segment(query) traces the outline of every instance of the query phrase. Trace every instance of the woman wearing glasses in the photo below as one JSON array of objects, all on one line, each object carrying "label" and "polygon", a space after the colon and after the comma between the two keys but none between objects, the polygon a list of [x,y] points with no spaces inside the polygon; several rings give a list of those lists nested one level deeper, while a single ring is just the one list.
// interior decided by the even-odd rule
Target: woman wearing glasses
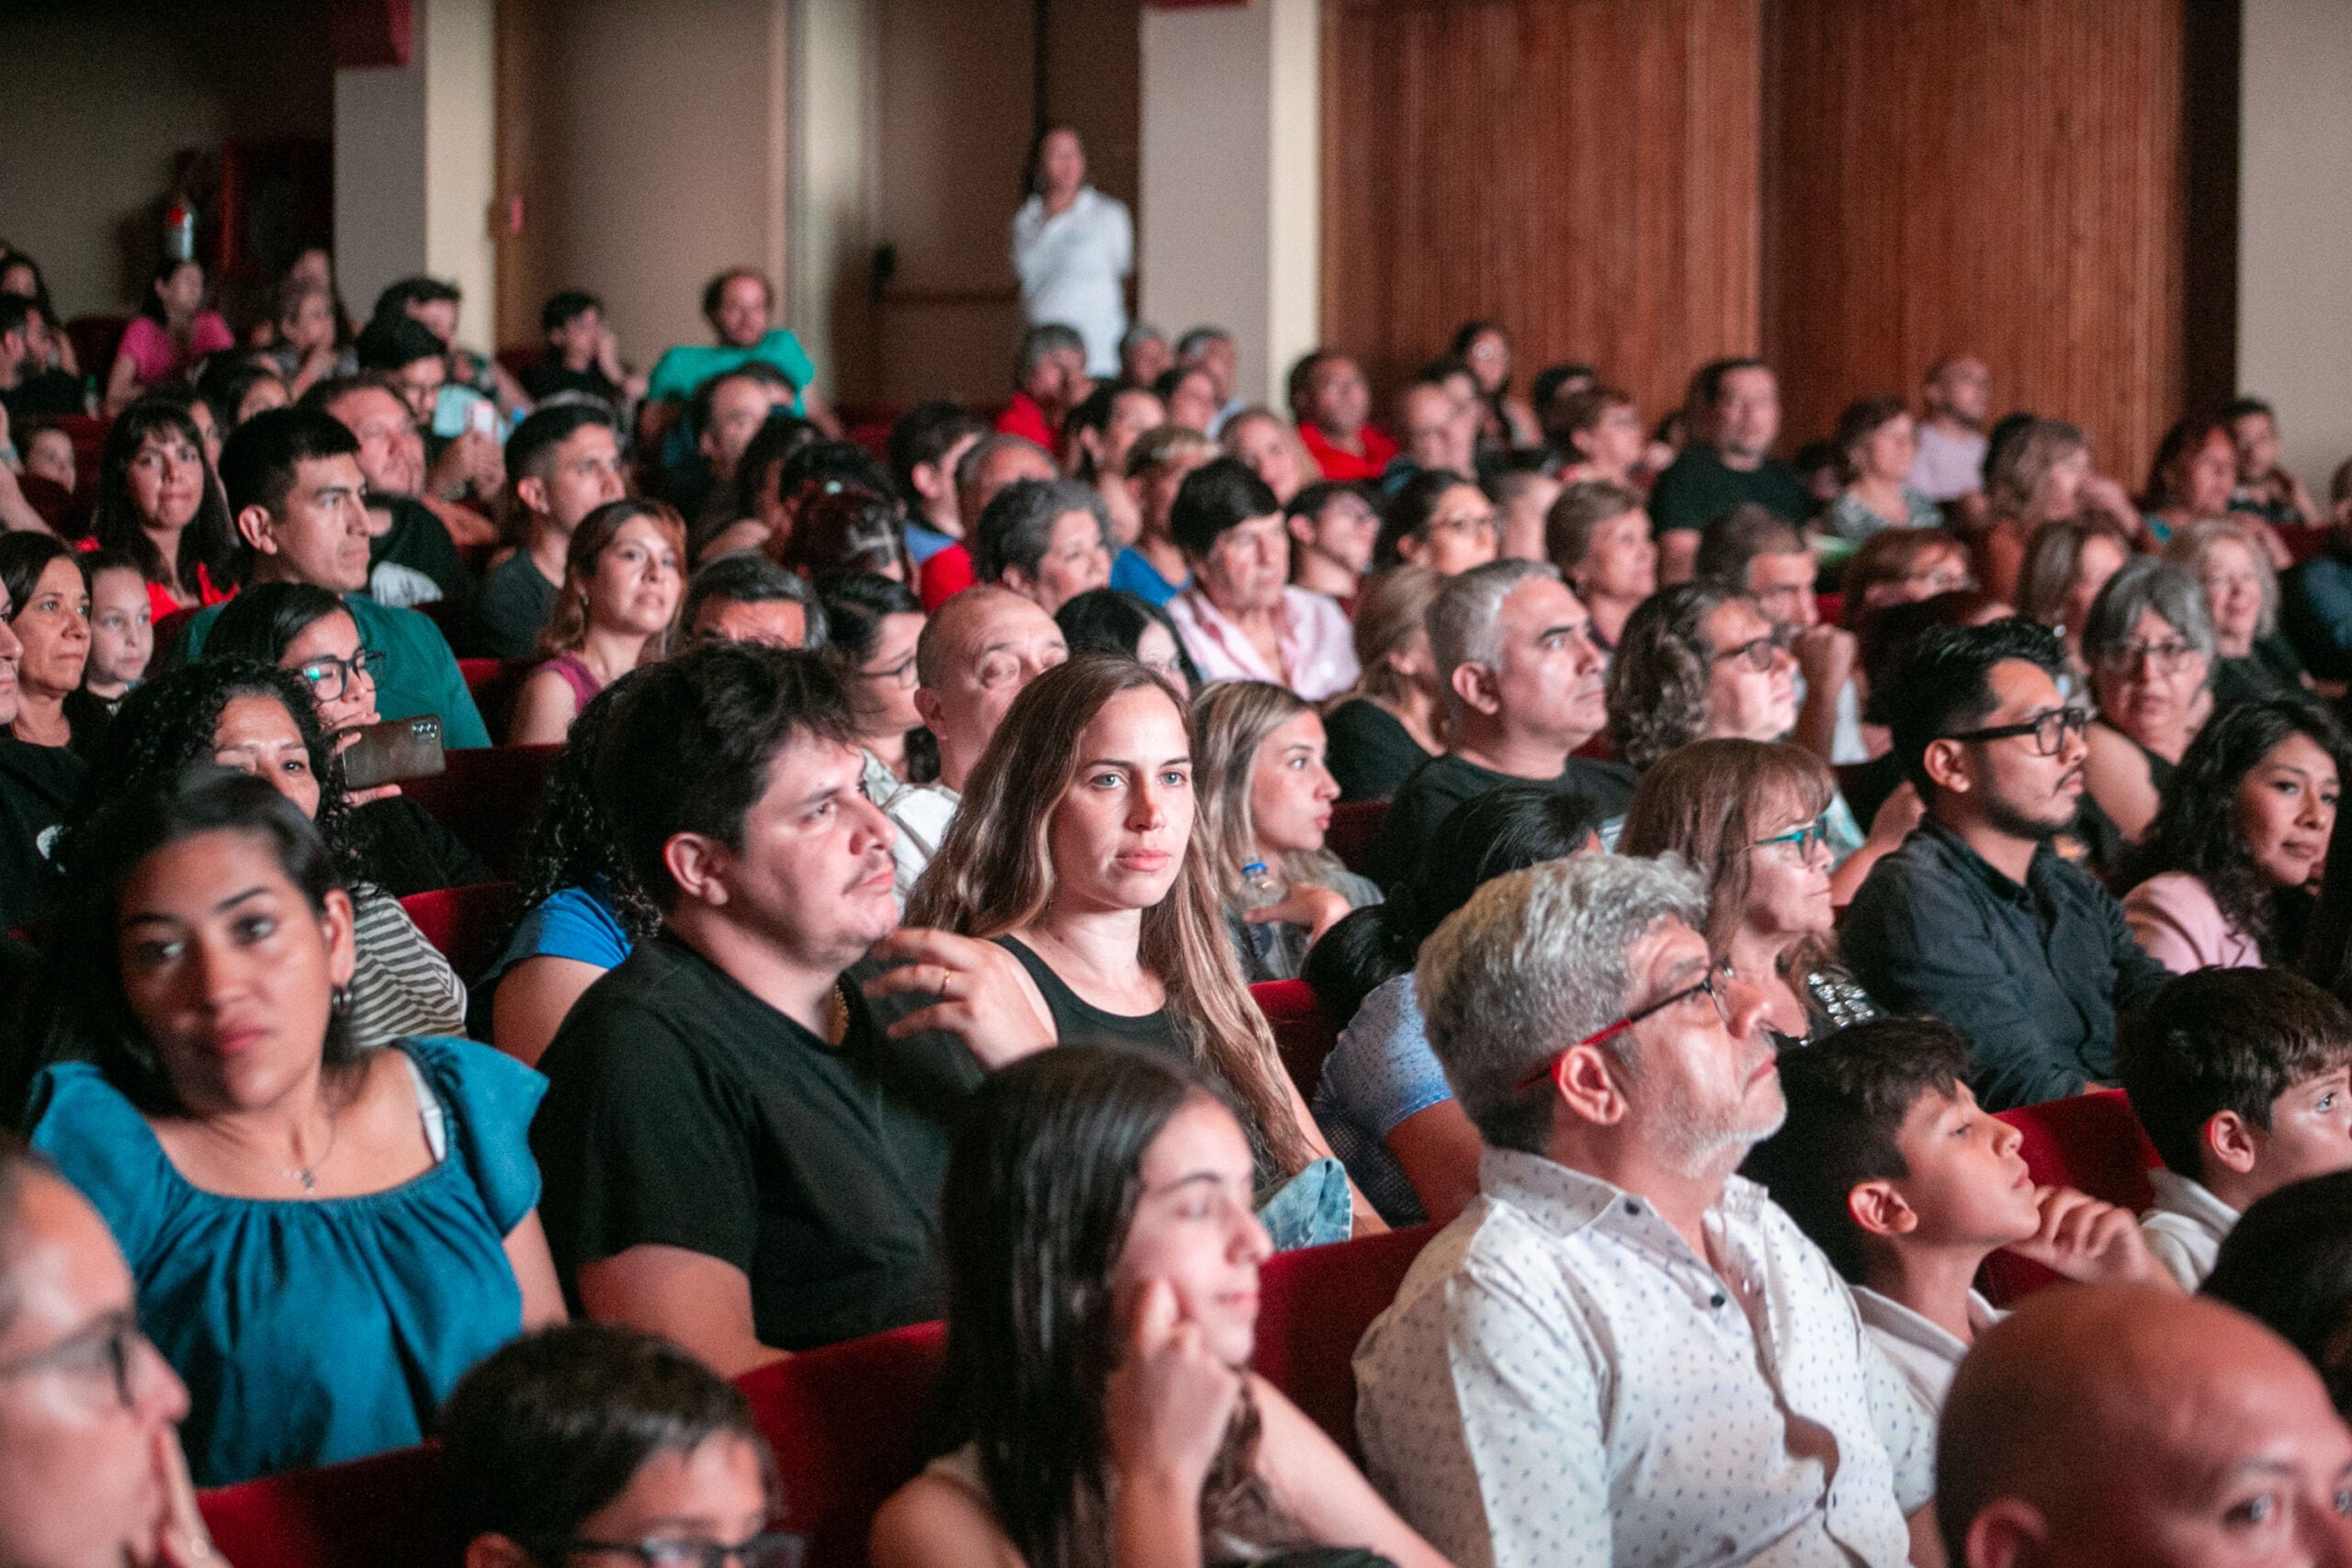
[{"label": "woman wearing glasses", "polygon": [[442,1472],[448,1540],[463,1543],[467,1568],[560,1568],[574,1562],[605,1568],[798,1568],[802,1541],[765,1528],[777,1505],[774,1460],[742,1393],[666,1340],[622,1326],[579,1322],[530,1334],[493,1353],[461,1380],[441,1413]]},{"label": "woman wearing glasses", "polygon": [[2127,843],[2138,844],[2156,814],[2161,795],[2212,705],[2208,682],[2215,644],[2201,585],[2180,567],[2141,557],[2119,569],[2092,604],[2084,627],[2083,652],[2090,670],[2098,716],[2090,726],[2084,776],[2086,795]]},{"label": "woman wearing glasses", "polygon": [[238,773],[201,767],[162,772],[132,784],[68,840],[74,894],[51,955],[65,1006],[59,1036],[85,1056],[44,1069],[31,1097],[32,1138],[107,1219],[138,1282],[141,1318],[192,1396],[183,1433],[197,1482],[209,1486],[420,1442],[437,1403],[466,1368],[524,1328],[563,1319],[564,1306],[536,1209],[539,1183],[526,1132],[545,1084],[518,1064],[462,1040],[418,1036],[365,1049],[350,1029],[357,922],[334,853],[284,793]]},{"label": "woman wearing glasses", "polygon": [[[205,659],[248,658],[296,674],[310,690],[319,725],[339,753],[357,739],[356,731],[379,722],[375,675],[385,660],[384,653],[364,648],[356,624],[337,594],[309,583],[274,582],[250,586],[224,610],[205,644]],[[494,879],[485,863],[393,783],[348,795],[347,837],[375,882],[395,898],[430,890],[475,885]]]},{"label": "woman wearing glasses", "polygon": [[1377,571],[1403,563],[1426,566],[1443,578],[1498,558],[1499,548],[1498,523],[1491,502],[1474,479],[1458,473],[1432,468],[1413,475],[1386,503],[1374,553],[1373,567]]},{"label": "woman wearing glasses", "polygon": [[669,652],[683,589],[686,531],[676,512],[661,502],[625,500],[600,506],[579,523],[568,548],[565,581],[538,646],[546,660],[523,682],[507,740],[512,744],[559,744],[581,709],[609,682]]},{"label": "woman wearing glasses", "polygon": [[1803,1043],[1835,1028],[1877,1016],[1877,1010],[1849,975],[1836,964],[1827,810],[1836,795],[1833,775],[1811,752],[1791,744],[1727,739],[1695,740],[1663,758],[1644,775],[1628,812],[1618,847],[1622,854],[1649,856],[1674,852],[1708,880],[1709,943],[1736,976],[1766,997],[1766,1023],[1784,1047]]},{"label": "woman wearing glasses", "polygon": [[920,600],[899,581],[869,572],[830,579],[819,590],[828,629],[826,650],[842,672],[854,708],[860,743],[866,756],[866,793],[878,803],[899,786],[932,783],[938,777],[938,748],[912,701],[917,683],[916,648],[926,620]]},{"label": "woman wearing glasses", "polygon": [[2245,703],[2212,718],[2184,754],[2131,869],[2136,884],[2123,900],[2124,914],[2143,949],[2175,973],[2212,965],[2247,966],[2292,962],[2300,952],[2316,899],[2309,888],[2326,862],[2335,825],[2346,754],[2343,734],[2334,720],[2312,700],[2291,697]]}]

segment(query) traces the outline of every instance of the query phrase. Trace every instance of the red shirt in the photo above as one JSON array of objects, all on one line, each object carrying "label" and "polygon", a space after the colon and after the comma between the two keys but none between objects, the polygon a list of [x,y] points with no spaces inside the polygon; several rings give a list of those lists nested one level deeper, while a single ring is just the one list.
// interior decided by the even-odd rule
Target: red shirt
[{"label": "red shirt", "polygon": [[1015,390],[1004,410],[995,421],[994,429],[997,433],[1017,435],[1031,440],[1050,455],[1056,450],[1056,436],[1040,404],[1023,391]]},{"label": "red shirt", "polygon": [[927,612],[935,612],[946,600],[977,581],[970,555],[966,544],[958,540],[933,553],[920,568],[919,595]]},{"label": "red shirt", "polygon": [[1368,423],[1357,434],[1363,455],[1360,457],[1335,446],[1315,423],[1302,421],[1297,429],[1302,441],[1319,467],[1324,479],[1336,481],[1377,480],[1399,451],[1396,443]]}]

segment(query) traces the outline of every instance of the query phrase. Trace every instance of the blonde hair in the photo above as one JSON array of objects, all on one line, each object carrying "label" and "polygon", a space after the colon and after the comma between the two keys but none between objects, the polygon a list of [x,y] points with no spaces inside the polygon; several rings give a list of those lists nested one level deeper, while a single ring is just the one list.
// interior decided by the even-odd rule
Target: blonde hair
[{"label": "blonde hair", "polygon": [[[1106,654],[1080,655],[1039,675],[1017,696],[968,780],[954,821],[907,903],[905,923],[989,940],[1028,926],[1045,911],[1055,891],[1050,826],[1078,773],[1077,738],[1112,698],[1128,691],[1155,690],[1167,699],[1190,735],[1191,724],[1182,701],[1163,679],[1129,658]],[[1279,1176],[1294,1176],[1315,1158],[1293,1111],[1283,1066],[1270,1028],[1246,989],[1212,878],[1210,853],[1196,824],[1170,894],[1142,913],[1139,959],[1165,986],[1167,1015],[1193,1056],[1228,1086],[1249,1113]]]},{"label": "blonde hair", "polygon": [[[1245,866],[1261,859],[1250,799],[1258,752],[1274,730],[1313,707],[1287,688],[1263,682],[1228,682],[1208,686],[1194,700],[1191,716],[1194,736],[1194,785],[1199,812],[1194,835],[1209,863],[1213,879],[1228,906],[1236,905]],[[1277,870],[1283,881],[1329,884],[1341,864],[1328,850],[1285,852]]]},{"label": "blonde hair", "polygon": [[[683,587],[684,563],[686,558],[685,529],[678,512],[663,502],[625,498],[601,505],[580,521],[569,542],[564,581],[537,646],[541,655],[577,654],[584,648],[589,628],[588,592],[603,555],[625,525],[641,519],[651,523],[678,556]],[[674,612],[670,625],[646,641],[638,661],[641,666],[667,657],[677,626]]]},{"label": "blonde hair", "polygon": [[2165,547],[2165,558],[2189,570],[2201,582],[2206,558],[2214,545],[2225,540],[2236,543],[2252,561],[2259,581],[2261,607],[2255,631],[2256,637],[2268,637],[2276,630],[2279,592],[2278,578],[2266,551],[2248,528],[2227,519],[2206,519],[2174,536]]},{"label": "blonde hair", "polygon": [[2003,443],[1991,454],[1985,476],[1987,498],[1991,513],[1996,518],[2015,518],[2030,525],[2045,521],[2032,513],[2033,496],[2044,474],[2058,462],[2077,451],[2087,449],[2088,442],[2080,428],[2061,421],[2036,418]]},{"label": "blonde hair", "polygon": [[1393,702],[1404,700],[1406,679],[1388,663],[1388,656],[1403,648],[1417,631],[1426,632],[1428,612],[1444,581],[1434,570],[1421,566],[1408,564],[1392,567],[1364,580],[1358,592],[1351,638],[1361,670],[1356,690],[1363,695]]}]

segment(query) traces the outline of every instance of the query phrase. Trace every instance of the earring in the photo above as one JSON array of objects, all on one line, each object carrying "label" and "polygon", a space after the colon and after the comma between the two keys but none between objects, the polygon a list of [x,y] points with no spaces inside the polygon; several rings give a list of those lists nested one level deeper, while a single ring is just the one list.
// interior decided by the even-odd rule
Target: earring
[{"label": "earring", "polygon": [[331,1014],[339,1017],[348,1013],[352,999],[352,987],[347,984],[334,987],[331,995]]}]

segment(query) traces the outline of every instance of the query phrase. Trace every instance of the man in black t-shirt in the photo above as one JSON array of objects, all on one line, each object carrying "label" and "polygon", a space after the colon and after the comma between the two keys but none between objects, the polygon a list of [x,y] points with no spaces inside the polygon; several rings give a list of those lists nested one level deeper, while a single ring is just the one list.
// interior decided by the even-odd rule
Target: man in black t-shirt
[{"label": "man in black t-shirt", "polygon": [[[859,791],[863,761],[844,690],[819,655],[718,643],[633,674],[604,739],[596,786],[630,869],[664,908],[665,929],[587,989],[538,1063],[550,1083],[531,1134],[545,1182],[541,1213],[574,1310],[665,1335],[729,1376],[795,1351],[940,1315],[944,1304],[937,1258],[938,1204],[953,1116],[985,1071],[1053,1042],[1045,1002],[1009,953],[943,932],[894,932],[892,828]],[[901,1003],[869,1001],[866,992],[912,994],[933,1005],[904,1017]]]},{"label": "man in black t-shirt", "polygon": [[477,600],[475,618],[466,640],[469,653],[503,659],[528,658],[554,609],[564,579],[571,536],[587,514],[625,496],[626,489],[613,416],[599,403],[561,403],[537,411],[518,423],[505,447],[511,500],[526,524],[521,546],[487,574]]},{"label": "man in black t-shirt", "polygon": [[1622,765],[1571,756],[1605,726],[1604,657],[1592,640],[1590,616],[1550,565],[1510,558],[1472,569],[1447,581],[1426,615],[1433,657],[1443,682],[1451,749],[1419,766],[1398,788],[1373,847],[1367,875],[1392,891],[1412,871],[1429,837],[1453,807],[1505,784],[1532,782],[1587,795],[1603,818],[1622,817],[1632,796],[1634,775]]},{"label": "man in black t-shirt", "polygon": [[545,358],[526,369],[519,379],[526,393],[541,402],[566,393],[582,394],[601,400],[616,420],[632,400],[643,397],[648,381],[645,374],[629,372],[620,360],[616,338],[605,317],[602,302],[595,295],[570,288],[550,296],[542,310],[542,327],[548,347]]},{"label": "man in black t-shirt", "polygon": [[1811,498],[1791,467],[1768,455],[1780,432],[1781,410],[1776,374],[1759,359],[1736,357],[1711,361],[1693,375],[1685,409],[1696,425],[1688,446],[1657,479],[1648,502],[1659,549],[1658,577],[1660,583],[1677,583],[1691,576],[1702,528],[1742,503],[1757,503],[1790,523],[1801,523],[1812,509]]},{"label": "man in black t-shirt", "polygon": [[86,412],[84,384],[75,377],[46,367],[49,329],[35,301],[17,296],[0,293],[0,408],[4,408],[12,425],[35,417],[82,414]]}]

